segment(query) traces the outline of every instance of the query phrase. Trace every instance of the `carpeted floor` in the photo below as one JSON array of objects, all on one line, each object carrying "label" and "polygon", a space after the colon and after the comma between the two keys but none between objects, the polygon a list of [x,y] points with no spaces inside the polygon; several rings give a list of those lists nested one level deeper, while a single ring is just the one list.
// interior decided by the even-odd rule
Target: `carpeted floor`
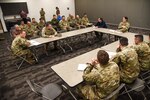
[{"label": "carpeted floor", "polygon": [[[99,41],[95,36],[90,34],[88,35],[89,41],[86,41],[85,36],[86,35],[73,37],[68,39],[70,44],[74,48],[73,52],[68,51],[66,54],[63,54],[62,51],[58,50],[54,51],[52,48],[52,43],[49,49],[49,54],[47,57],[39,48],[39,63],[31,66],[27,64],[24,64],[18,71],[17,68],[14,64],[15,59],[12,57],[11,53],[7,50],[7,46],[10,45],[10,38],[8,33],[6,33],[2,35],[5,37],[5,40],[0,40],[0,100],[42,100],[40,97],[31,91],[25,80],[28,78],[32,80],[36,83],[41,85],[45,85],[52,82],[60,84],[65,84],[67,87],[67,85],[51,68],[51,66],[64,61],[66,60],[82,54],[102,46],[107,42],[107,35],[104,35],[102,41]],[[72,97],[67,93],[65,93],[58,99],[63,100],[72,100]],[[143,98],[140,94],[132,93],[134,100],[143,100]],[[147,89],[145,89],[144,92],[148,99],[149,100],[150,100],[150,91]],[[125,95],[118,98],[120,100],[128,100],[129,98]],[[147,34],[150,32],[141,30],[137,32]],[[131,31],[136,32],[138,31],[135,29],[131,29]],[[114,29],[117,27],[108,26]],[[75,89],[70,89],[73,90]]]}]

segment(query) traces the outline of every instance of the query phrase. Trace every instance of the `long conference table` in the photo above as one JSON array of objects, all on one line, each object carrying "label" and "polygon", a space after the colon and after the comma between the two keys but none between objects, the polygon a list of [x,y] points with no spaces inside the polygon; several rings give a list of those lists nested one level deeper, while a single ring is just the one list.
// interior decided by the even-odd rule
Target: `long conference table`
[{"label": "long conference table", "polygon": [[[70,87],[74,87],[75,86],[83,81],[82,74],[83,76],[83,71],[81,71],[77,70],[79,64],[86,64],[86,63],[91,61],[91,59],[96,57],[98,51],[102,49],[103,50],[105,50],[109,52],[115,52],[117,47],[118,47],[119,42],[117,41],[112,43],[111,43],[100,48],[98,48],[94,50],[88,52],[81,55],[65,61],[55,65],[51,67]],[[135,33],[128,32],[124,33],[121,32],[116,30],[101,28],[89,27],[91,28],[86,28],[72,31],[63,33],[61,37],[47,38],[42,38],[33,39],[35,43],[35,41],[38,42],[34,44],[38,45],[43,44],[49,42],[57,41],[62,39],[74,36],[84,34],[89,32],[93,32],[95,31],[111,35],[119,36],[120,37],[124,37],[128,38],[129,42],[129,45],[133,45],[134,43],[134,37]],[[148,41],[148,36],[144,35],[144,41]]]}]

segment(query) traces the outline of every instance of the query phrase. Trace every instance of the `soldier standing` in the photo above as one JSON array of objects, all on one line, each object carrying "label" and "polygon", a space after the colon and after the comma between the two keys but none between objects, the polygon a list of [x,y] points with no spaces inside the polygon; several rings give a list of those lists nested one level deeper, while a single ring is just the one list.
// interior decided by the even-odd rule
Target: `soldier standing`
[{"label": "soldier standing", "polygon": [[41,8],[40,13],[40,18],[42,18],[45,22],[45,12],[43,8]]}]

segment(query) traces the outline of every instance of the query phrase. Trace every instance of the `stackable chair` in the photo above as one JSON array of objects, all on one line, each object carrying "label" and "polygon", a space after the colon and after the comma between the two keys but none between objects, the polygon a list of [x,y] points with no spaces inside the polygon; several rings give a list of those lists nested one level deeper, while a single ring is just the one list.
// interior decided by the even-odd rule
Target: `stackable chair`
[{"label": "stackable chair", "polygon": [[61,85],[61,86],[55,83],[50,83],[44,86],[43,87],[33,82],[28,79],[26,81],[30,87],[32,91],[43,98],[43,100],[52,100],[56,99],[61,96],[62,93],[66,91],[70,93],[69,94],[73,97],[74,100],[78,100],[76,98],[73,94],[65,85]]},{"label": "stackable chair", "polygon": [[[7,46],[8,51],[9,51],[13,54],[11,55],[19,59],[20,60],[15,63],[15,64],[17,67],[17,69],[21,69],[19,68],[24,64],[22,63],[26,62],[31,65],[33,65],[26,59],[26,55],[22,55],[20,56],[13,53],[13,51],[12,51],[10,46]],[[35,55],[34,56],[35,59],[37,63],[38,61]],[[18,63],[19,63],[19,64],[18,65]]]},{"label": "stackable chair", "polygon": [[145,87],[145,81],[141,80],[142,79],[137,78],[134,82],[130,84],[126,84],[124,87],[124,91],[119,95],[122,95],[127,94],[130,99],[131,100],[133,100],[130,94],[130,93],[134,91],[135,92],[137,92],[141,94],[144,98],[144,100],[148,100],[147,99],[144,93],[143,92],[143,91]]}]

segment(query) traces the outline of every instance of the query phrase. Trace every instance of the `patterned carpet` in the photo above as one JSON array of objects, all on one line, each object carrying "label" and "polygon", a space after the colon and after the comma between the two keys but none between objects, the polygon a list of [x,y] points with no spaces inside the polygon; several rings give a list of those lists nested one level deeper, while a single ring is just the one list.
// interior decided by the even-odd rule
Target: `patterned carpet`
[{"label": "patterned carpet", "polygon": [[[98,40],[95,35],[88,34],[88,41],[86,40],[86,36],[84,35],[80,36],[72,37],[68,39],[69,43],[74,48],[73,52],[68,51],[66,54],[63,54],[62,51],[58,50],[54,51],[53,48],[52,50],[53,46],[51,43],[49,50],[49,55],[47,56],[43,53],[41,49],[40,48],[38,52],[39,56],[39,63],[31,66],[25,63],[18,71],[17,68],[14,64],[15,59],[13,58],[11,54],[7,49],[7,45],[10,45],[10,38],[8,32],[4,34],[0,35],[1,37],[5,37],[5,39],[4,40],[0,40],[0,100],[42,100],[41,97],[32,92],[29,87],[25,81],[28,78],[34,81],[34,82],[43,86],[47,84],[52,82],[60,84],[65,84],[67,87],[67,85],[51,68],[51,66],[64,61],[66,60],[82,54],[102,46],[107,42],[107,35],[103,35],[103,40],[101,41]],[[58,99],[63,100],[73,100],[71,96],[67,93],[65,93]],[[139,94],[133,93],[133,96],[134,100],[143,100],[143,97]],[[148,31],[138,30],[136,29],[131,29],[132,32],[148,34],[150,32]],[[147,89],[145,89],[144,92],[148,99],[149,100],[150,100],[150,91]],[[120,100],[128,100],[129,98],[125,95],[118,98]],[[116,28],[117,27],[108,26],[115,30]],[[74,89],[70,88],[74,93]]]}]

